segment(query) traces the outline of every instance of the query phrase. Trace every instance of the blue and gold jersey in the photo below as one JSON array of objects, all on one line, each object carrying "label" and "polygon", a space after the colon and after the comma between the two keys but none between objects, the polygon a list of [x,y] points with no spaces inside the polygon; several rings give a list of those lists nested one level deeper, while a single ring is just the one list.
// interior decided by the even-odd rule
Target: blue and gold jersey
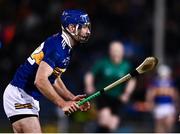
[{"label": "blue and gold jersey", "polygon": [[53,68],[53,72],[51,76],[49,77],[49,81],[53,84],[57,76],[64,72],[65,72],[66,69],[69,63],[71,55],[71,47],[70,42],[68,38],[64,32],[62,34],[60,33],[54,35],[45,40],[31,55],[25,62],[25,63],[20,66],[17,70],[12,81],[11,80],[11,84],[20,88],[24,90],[30,95],[36,99],[38,100],[41,95],[41,94],[34,84],[36,73],[39,65],[41,61],[45,61],[47,64]]},{"label": "blue and gold jersey", "polygon": [[173,103],[172,93],[173,95],[175,88],[175,86],[172,80],[170,79],[160,80],[162,79],[155,79],[155,82],[154,80],[151,86],[153,87],[153,88],[155,92],[155,96],[154,100],[156,104],[166,104]]}]

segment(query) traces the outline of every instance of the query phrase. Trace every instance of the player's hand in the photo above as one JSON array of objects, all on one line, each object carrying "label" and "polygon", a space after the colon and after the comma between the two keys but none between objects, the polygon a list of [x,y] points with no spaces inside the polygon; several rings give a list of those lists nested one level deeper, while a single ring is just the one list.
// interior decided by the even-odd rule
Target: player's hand
[{"label": "player's hand", "polygon": [[85,87],[85,92],[89,95],[95,92],[96,90],[94,86],[90,85]]},{"label": "player's hand", "polygon": [[86,111],[90,109],[90,104],[91,103],[88,102],[84,103],[84,104],[80,106],[80,110],[83,112],[84,111]]},{"label": "player's hand", "polygon": [[120,96],[120,101],[124,103],[127,103],[129,100],[129,95],[125,93]]},{"label": "player's hand", "polygon": [[[87,102],[86,103],[80,106],[80,110],[82,111],[86,111],[90,109],[90,104],[91,103]],[[79,101],[83,100],[86,96],[86,94],[82,95],[78,95],[73,98],[73,101]]]},{"label": "player's hand", "polygon": [[66,101],[63,106],[62,109],[64,113],[68,116],[74,112],[80,109],[81,108],[77,105],[76,101]]},{"label": "player's hand", "polygon": [[86,96],[86,94],[82,94],[84,95],[78,95],[76,96],[71,100],[75,101],[79,101],[85,98]]}]

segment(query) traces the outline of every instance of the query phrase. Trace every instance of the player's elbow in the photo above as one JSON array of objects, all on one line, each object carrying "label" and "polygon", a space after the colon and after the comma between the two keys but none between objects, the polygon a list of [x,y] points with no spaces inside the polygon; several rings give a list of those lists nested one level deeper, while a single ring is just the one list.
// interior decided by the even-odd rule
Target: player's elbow
[{"label": "player's elbow", "polygon": [[42,78],[36,78],[34,82],[34,84],[38,89],[43,87],[44,83],[46,80]]}]

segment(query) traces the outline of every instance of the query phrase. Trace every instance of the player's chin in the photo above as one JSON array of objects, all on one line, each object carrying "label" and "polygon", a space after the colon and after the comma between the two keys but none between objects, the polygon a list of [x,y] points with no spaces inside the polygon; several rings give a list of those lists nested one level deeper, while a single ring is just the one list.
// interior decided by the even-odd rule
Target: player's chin
[{"label": "player's chin", "polygon": [[80,40],[81,43],[87,43],[89,39],[89,36],[82,36]]}]

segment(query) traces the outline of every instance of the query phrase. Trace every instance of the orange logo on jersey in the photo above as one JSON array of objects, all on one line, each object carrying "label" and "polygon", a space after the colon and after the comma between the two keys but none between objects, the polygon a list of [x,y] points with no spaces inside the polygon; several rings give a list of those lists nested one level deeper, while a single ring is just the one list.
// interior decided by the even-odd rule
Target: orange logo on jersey
[{"label": "orange logo on jersey", "polygon": [[31,55],[32,59],[34,59],[37,64],[39,65],[42,60],[44,56],[44,55],[43,51],[38,52],[40,53],[35,53]]},{"label": "orange logo on jersey", "polygon": [[31,55],[27,60],[28,60],[31,65],[33,65],[35,63],[39,65],[44,56],[44,54],[42,50],[44,46],[44,42],[42,43],[41,44]]}]

